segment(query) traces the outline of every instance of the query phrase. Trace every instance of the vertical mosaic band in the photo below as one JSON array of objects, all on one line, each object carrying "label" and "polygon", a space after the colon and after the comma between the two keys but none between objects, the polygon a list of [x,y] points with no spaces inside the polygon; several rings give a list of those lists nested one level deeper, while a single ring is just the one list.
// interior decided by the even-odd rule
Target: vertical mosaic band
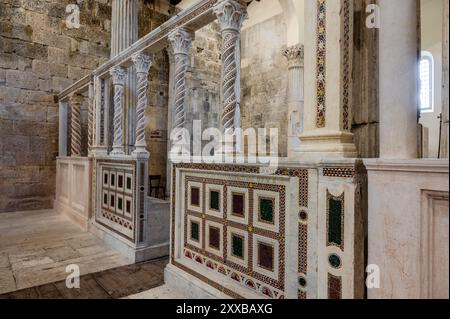
[{"label": "vertical mosaic band", "polygon": [[326,117],[325,119],[326,111],[326,0],[317,0],[317,23],[316,30],[317,34],[316,63],[317,72],[316,77],[317,105],[316,124],[316,128],[321,128],[325,127],[326,123]]},{"label": "vertical mosaic band", "polygon": [[342,78],[343,87],[342,88],[342,107],[343,129],[348,131],[351,129],[350,118],[351,82],[351,63],[352,59],[351,52],[351,37],[352,15],[352,4],[351,0],[344,0],[343,15],[344,15],[343,32],[343,50],[342,59],[341,63],[343,67]]}]

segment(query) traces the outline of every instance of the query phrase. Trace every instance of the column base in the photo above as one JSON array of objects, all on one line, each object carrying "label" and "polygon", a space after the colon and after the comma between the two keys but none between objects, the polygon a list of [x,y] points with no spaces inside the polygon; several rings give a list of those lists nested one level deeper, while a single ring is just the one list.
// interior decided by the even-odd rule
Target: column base
[{"label": "column base", "polygon": [[331,158],[335,159],[346,158],[357,158],[358,156],[357,150],[354,143],[353,134],[348,132],[318,130],[305,133],[300,136],[301,143],[299,147],[291,153],[291,159],[308,159]]}]

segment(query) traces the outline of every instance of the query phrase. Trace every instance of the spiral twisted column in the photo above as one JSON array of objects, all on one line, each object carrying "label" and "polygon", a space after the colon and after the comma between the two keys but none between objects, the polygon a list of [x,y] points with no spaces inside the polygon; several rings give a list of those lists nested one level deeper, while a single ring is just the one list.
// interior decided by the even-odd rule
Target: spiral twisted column
[{"label": "spiral twisted column", "polygon": [[169,34],[168,38],[175,61],[174,86],[174,99],[173,99],[175,114],[173,124],[173,129],[178,131],[177,141],[180,141],[183,137],[182,132],[185,122],[185,117],[186,81],[186,75],[189,50],[192,44],[193,38],[193,34],[189,31],[183,28],[178,28]]},{"label": "spiral twisted column", "polygon": [[81,107],[83,100],[82,95],[75,94],[70,97],[69,101],[71,108],[71,157],[81,157],[81,140],[82,136],[81,117]]},{"label": "spiral twisted column", "polygon": [[143,53],[138,53],[131,58],[134,64],[136,69],[137,79],[137,96],[136,119],[136,126],[135,153],[146,153],[147,151],[146,146],[147,148],[145,132],[146,126],[146,119],[145,112],[148,102],[147,94],[148,82],[148,76],[150,68],[153,63],[153,57]]},{"label": "spiral twisted column", "polygon": [[222,37],[222,103],[223,107],[222,114],[222,128],[225,135],[234,134],[236,128],[240,128],[240,30],[243,22],[247,17],[246,7],[239,2],[234,0],[220,0],[213,9],[221,29]]},{"label": "spiral twisted column", "polygon": [[114,116],[113,125],[114,129],[113,144],[113,149],[112,154],[120,155],[124,154],[123,139],[123,120],[124,111],[123,113],[124,99],[124,87],[126,79],[126,69],[117,66],[111,69],[110,73],[112,77],[114,89]]}]

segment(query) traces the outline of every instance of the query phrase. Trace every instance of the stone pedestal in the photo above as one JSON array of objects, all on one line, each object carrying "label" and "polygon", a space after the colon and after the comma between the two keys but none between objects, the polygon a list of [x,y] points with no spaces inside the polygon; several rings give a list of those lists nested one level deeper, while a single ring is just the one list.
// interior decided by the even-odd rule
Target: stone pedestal
[{"label": "stone pedestal", "polygon": [[449,298],[449,213],[448,209],[449,191],[449,162],[442,160],[364,160],[368,173],[368,187],[370,191],[368,197],[368,264],[377,271],[371,275],[371,284],[377,284],[378,288],[374,287],[368,290],[368,299],[400,299]]}]

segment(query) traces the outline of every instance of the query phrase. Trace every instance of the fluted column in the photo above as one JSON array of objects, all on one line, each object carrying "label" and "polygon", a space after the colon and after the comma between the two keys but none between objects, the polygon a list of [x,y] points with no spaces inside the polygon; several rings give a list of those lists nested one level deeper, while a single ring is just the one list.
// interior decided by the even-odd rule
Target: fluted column
[{"label": "fluted column", "polygon": [[[243,21],[247,18],[247,14],[246,7],[239,2],[234,0],[220,0],[213,9],[220,27],[222,36],[222,108],[222,129],[225,134],[233,134],[236,128],[240,128],[240,68],[241,64],[240,57],[240,32]],[[228,153],[230,150],[226,148],[225,153]]]},{"label": "fluted column", "polygon": [[124,101],[124,86],[126,79],[126,71],[121,67],[114,67],[109,74],[111,74],[114,88],[114,114],[113,125],[114,129],[113,140],[113,149],[112,154],[120,155],[124,154],[123,133],[124,111],[123,113]]},{"label": "fluted column", "polygon": [[111,33],[111,59],[134,43],[138,38],[138,0],[112,0],[112,10]]},{"label": "fluted column", "polygon": [[379,82],[380,90],[379,94],[380,112],[380,157],[391,159],[409,159],[418,157],[418,127],[417,123],[418,107],[418,67],[417,20],[417,0],[405,0],[399,1],[379,0],[381,26],[379,32]]},{"label": "fluted column", "polygon": [[177,136],[176,140],[180,141],[183,137],[181,130],[184,128],[185,120],[186,80],[186,73],[188,65],[188,55],[193,39],[193,34],[187,30],[182,28],[180,28],[173,31],[168,38],[175,61],[174,84],[174,90],[173,88],[174,97],[172,101],[174,113],[172,129],[177,131]]},{"label": "fluted column", "polygon": [[288,139],[288,158],[294,158],[294,151],[299,149],[300,141],[299,137],[303,130],[304,97],[304,49],[303,45],[296,45],[284,50],[283,55],[288,59],[288,112],[289,116]]},{"label": "fluted column", "polygon": [[148,76],[150,68],[153,62],[153,57],[143,53],[138,53],[131,58],[135,66],[137,77],[137,96],[136,119],[136,128],[135,153],[147,153],[147,146],[145,133],[146,127],[146,116],[145,112],[147,107],[148,101],[147,95],[148,81]]},{"label": "fluted column", "polygon": [[81,120],[81,107],[83,100],[82,95],[76,94],[71,96],[69,101],[71,109],[71,157],[81,157],[82,153],[81,139],[82,135]]}]

